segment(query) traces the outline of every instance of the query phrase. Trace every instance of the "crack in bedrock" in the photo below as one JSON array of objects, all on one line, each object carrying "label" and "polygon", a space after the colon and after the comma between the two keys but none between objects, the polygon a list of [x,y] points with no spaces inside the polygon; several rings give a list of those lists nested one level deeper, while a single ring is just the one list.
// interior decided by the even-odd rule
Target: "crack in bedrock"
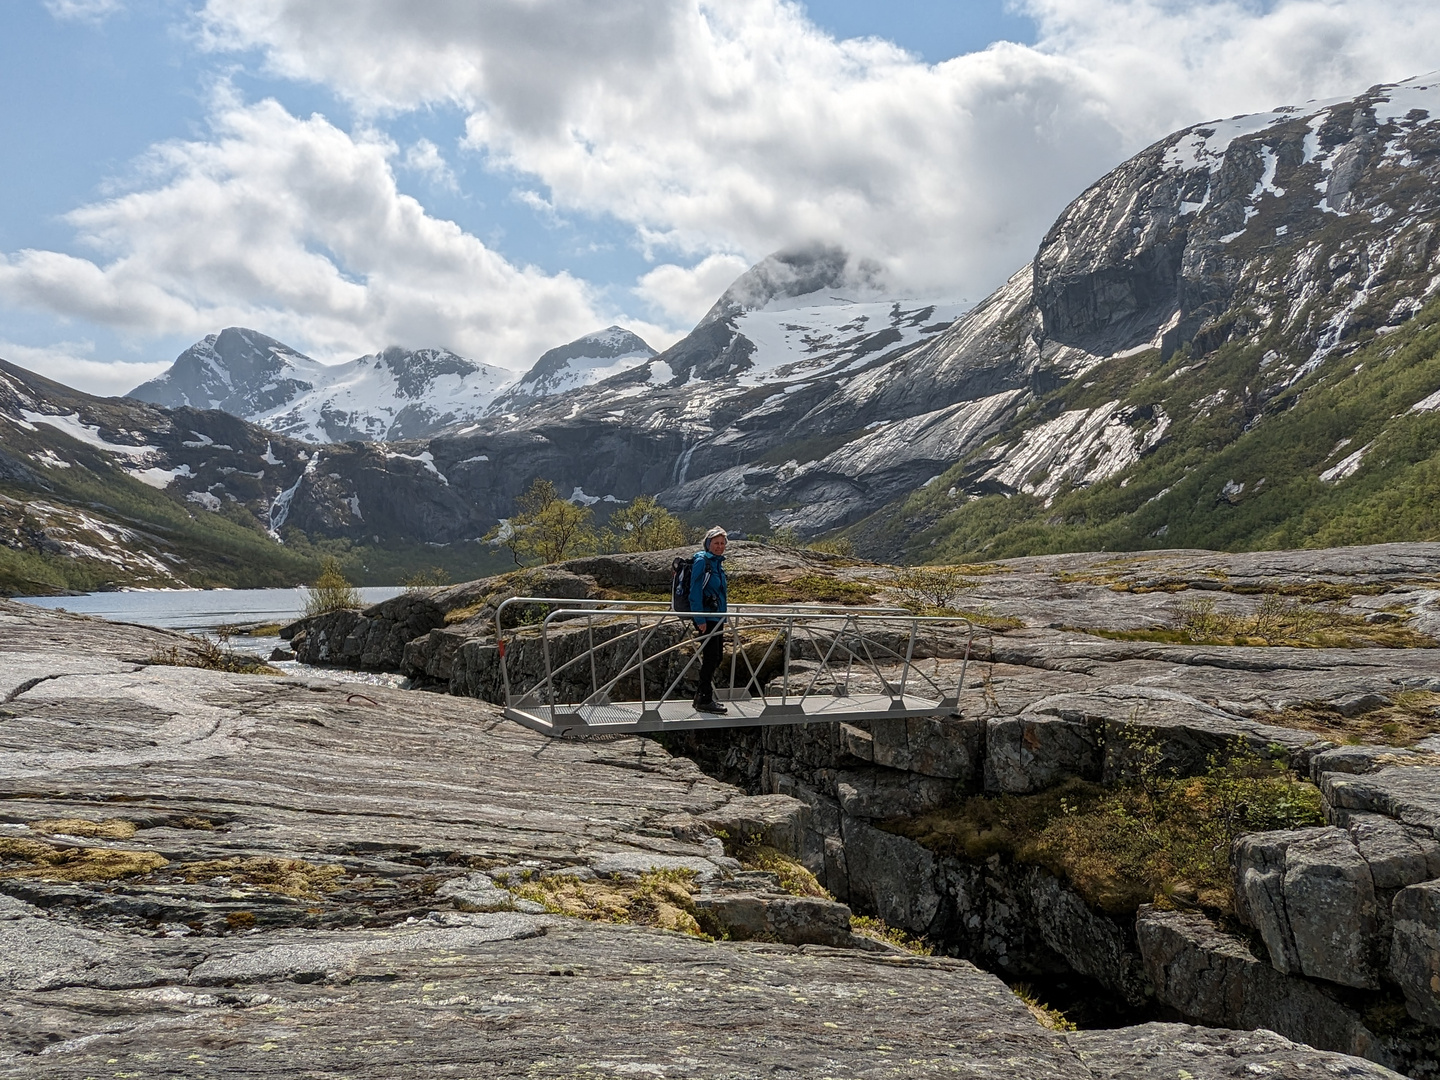
[{"label": "crack in bedrock", "polygon": [[[915,842],[875,827],[880,818],[902,816],[899,811],[865,818],[848,812],[845,805],[870,796],[860,789],[867,768],[900,786],[955,790],[963,780],[928,776],[898,768],[873,767],[849,757],[839,734],[804,728],[769,734],[786,752],[769,747],[764,730],[689,732],[666,740],[672,752],[691,758],[704,773],[756,795],[779,793],[793,796],[808,806],[804,828],[791,831],[797,849],[787,852],[802,861],[832,893],[858,914],[874,916],[923,939],[940,954],[966,959],[1012,983],[1023,982],[1081,1026],[1106,1027],[1155,1019],[1162,1009],[1150,994],[1132,920],[1092,911],[1078,893],[1043,867],[993,858],[979,863],[935,855]],[[1077,923],[1083,928],[1080,941],[1066,939]],[[984,747],[968,751],[975,760],[984,761]]]}]

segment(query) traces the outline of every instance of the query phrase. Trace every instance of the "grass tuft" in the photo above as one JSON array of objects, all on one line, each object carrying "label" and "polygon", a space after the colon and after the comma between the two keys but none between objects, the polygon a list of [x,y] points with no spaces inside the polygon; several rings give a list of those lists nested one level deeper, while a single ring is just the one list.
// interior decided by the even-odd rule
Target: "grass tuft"
[{"label": "grass tuft", "polygon": [[76,882],[106,881],[149,873],[167,865],[167,859],[155,852],[118,850],[105,848],[57,847],[43,842],[19,838],[0,838],[0,877],[19,878],[35,878]]},{"label": "grass tuft", "polygon": [[1060,1010],[1046,1004],[1040,1000],[1031,986],[1024,983],[1017,983],[1009,987],[1041,1025],[1051,1030],[1063,1032],[1079,1030],[1077,1025],[1068,1019]]},{"label": "grass tuft", "polygon": [[854,934],[901,948],[915,955],[928,956],[933,954],[933,948],[921,940],[901,929],[890,925],[878,917],[851,915],[851,930]]},{"label": "grass tuft", "polygon": [[298,859],[261,857],[247,859],[235,858],[186,863],[180,869],[188,883],[196,883],[224,876],[233,884],[251,885],[275,893],[299,899],[319,899],[322,894],[336,891],[340,886],[339,881],[347,872],[340,865],[319,865]]},{"label": "grass tuft", "polygon": [[651,870],[632,882],[618,878],[583,880],[574,875],[550,875],[513,881],[496,879],[497,883],[521,898],[543,904],[548,912],[592,921],[651,926],[710,940],[696,920],[693,896],[698,889],[695,872],[687,870]]}]

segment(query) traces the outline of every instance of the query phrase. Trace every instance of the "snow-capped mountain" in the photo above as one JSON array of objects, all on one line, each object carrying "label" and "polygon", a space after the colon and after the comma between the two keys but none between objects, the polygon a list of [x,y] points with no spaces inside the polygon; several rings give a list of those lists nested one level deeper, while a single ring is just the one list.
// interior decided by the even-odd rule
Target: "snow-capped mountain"
[{"label": "snow-capped mountain", "polygon": [[128,396],[167,406],[222,410],[244,418],[282,407],[300,394],[310,390],[323,378],[323,365],[273,339],[252,330],[232,327],[207,337],[185,350],[165,373],[133,390]]},{"label": "snow-capped mountain", "polygon": [[[741,275],[686,338],[653,357],[615,334],[607,357],[588,338],[551,352],[528,376],[526,396],[499,410],[494,385],[478,389],[462,408],[433,391],[476,379],[470,362],[444,353],[379,355],[352,362],[352,398],[338,397],[332,370],[251,331],[231,330],[199,344],[144,392],[319,434],[416,431],[474,409],[465,422],[408,443],[308,447],[249,432],[243,461],[225,465],[241,437],[198,415],[132,421],[31,387],[0,428],[16,449],[0,468],[58,485],[102,449],[115,471],[206,510],[242,499],[266,528],[379,543],[389,536],[436,545],[470,541],[513,510],[514,498],[538,475],[582,502],[655,494],[669,507],[748,530],[792,526],[809,535],[851,524],[862,552],[921,559],[1054,550],[1186,545],[1220,547],[1406,539],[1434,535],[1417,514],[1440,502],[1440,310],[1440,72],[1337,101],[1193,126],[1155,143],[1101,179],[1060,214],[1030,263],[980,304],[889,296],[875,271],[833,247],[777,253]],[[408,403],[437,407],[403,428]]]},{"label": "snow-capped mountain", "polygon": [[325,367],[310,389],[301,392],[283,406],[245,417],[261,426],[311,442],[388,441],[423,437],[480,415],[513,377],[513,372],[465,359],[444,349],[405,350],[394,347],[344,363]]},{"label": "snow-capped mountain", "polygon": [[443,349],[406,350],[394,347],[338,365],[322,364],[258,332],[242,328],[228,328],[197,343],[182,353],[166,373],[132,391],[130,396],[161,405],[220,409],[265,427],[310,442],[377,441],[421,437],[480,414],[514,377],[510,371],[469,360]]},{"label": "snow-capped mountain", "polygon": [[592,384],[629,370],[656,355],[656,351],[637,335],[621,327],[612,325],[606,329],[589,334],[544,353],[529,371],[494,400],[491,412],[512,413],[540,399]]},{"label": "snow-capped mountain", "polygon": [[[658,491],[676,508],[697,509],[711,502],[753,501],[756,482],[768,484],[780,473],[792,479],[850,441],[888,426],[886,420],[839,431],[808,423],[808,418],[858,380],[887,380],[887,372],[947,330],[969,306],[966,302],[888,297],[876,270],[835,247],[814,246],[773,254],[738,277],[688,336],[654,358],[587,388],[538,402],[468,435],[471,455],[518,464],[590,497],[628,498]],[[845,501],[821,500],[822,514],[850,518],[923,481],[956,452],[952,440],[917,431],[897,435],[899,449]],[[525,440],[523,459],[516,456],[517,439]]]}]

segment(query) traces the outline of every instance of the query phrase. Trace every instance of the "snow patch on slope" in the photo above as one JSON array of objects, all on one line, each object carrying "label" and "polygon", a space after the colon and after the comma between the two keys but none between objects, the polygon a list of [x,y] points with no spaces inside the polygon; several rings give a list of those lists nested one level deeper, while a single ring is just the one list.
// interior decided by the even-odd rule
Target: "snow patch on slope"
[{"label": "snow patch on slope", "polygon": [[1088,486],[1114,476],[1139,461],[1140,456],[1159,442],[1172,422],[1162,409],[1153,405],[1153,424],[1146,430],[1137,430],[1138,411],[1125,408],[1116,400],[1095,408],[1072,410],[1023,433],[1020,442],[1008,452],[1003,462],[985,474],[983,479],[995,481],[1013,490],[1042,497],[1048,506],[1063,488]]}]

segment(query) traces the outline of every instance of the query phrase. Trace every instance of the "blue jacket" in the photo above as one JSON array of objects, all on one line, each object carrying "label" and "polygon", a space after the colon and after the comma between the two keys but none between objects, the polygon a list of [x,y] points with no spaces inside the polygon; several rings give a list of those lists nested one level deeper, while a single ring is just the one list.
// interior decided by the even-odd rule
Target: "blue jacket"
[{"label": "blue jacket", "polygon": [[695,553],[691,567],[690,611],[697,614],[704,612],[723,613],[727,611],[727,580],[723,565],[724,556],[702,550]]}]

